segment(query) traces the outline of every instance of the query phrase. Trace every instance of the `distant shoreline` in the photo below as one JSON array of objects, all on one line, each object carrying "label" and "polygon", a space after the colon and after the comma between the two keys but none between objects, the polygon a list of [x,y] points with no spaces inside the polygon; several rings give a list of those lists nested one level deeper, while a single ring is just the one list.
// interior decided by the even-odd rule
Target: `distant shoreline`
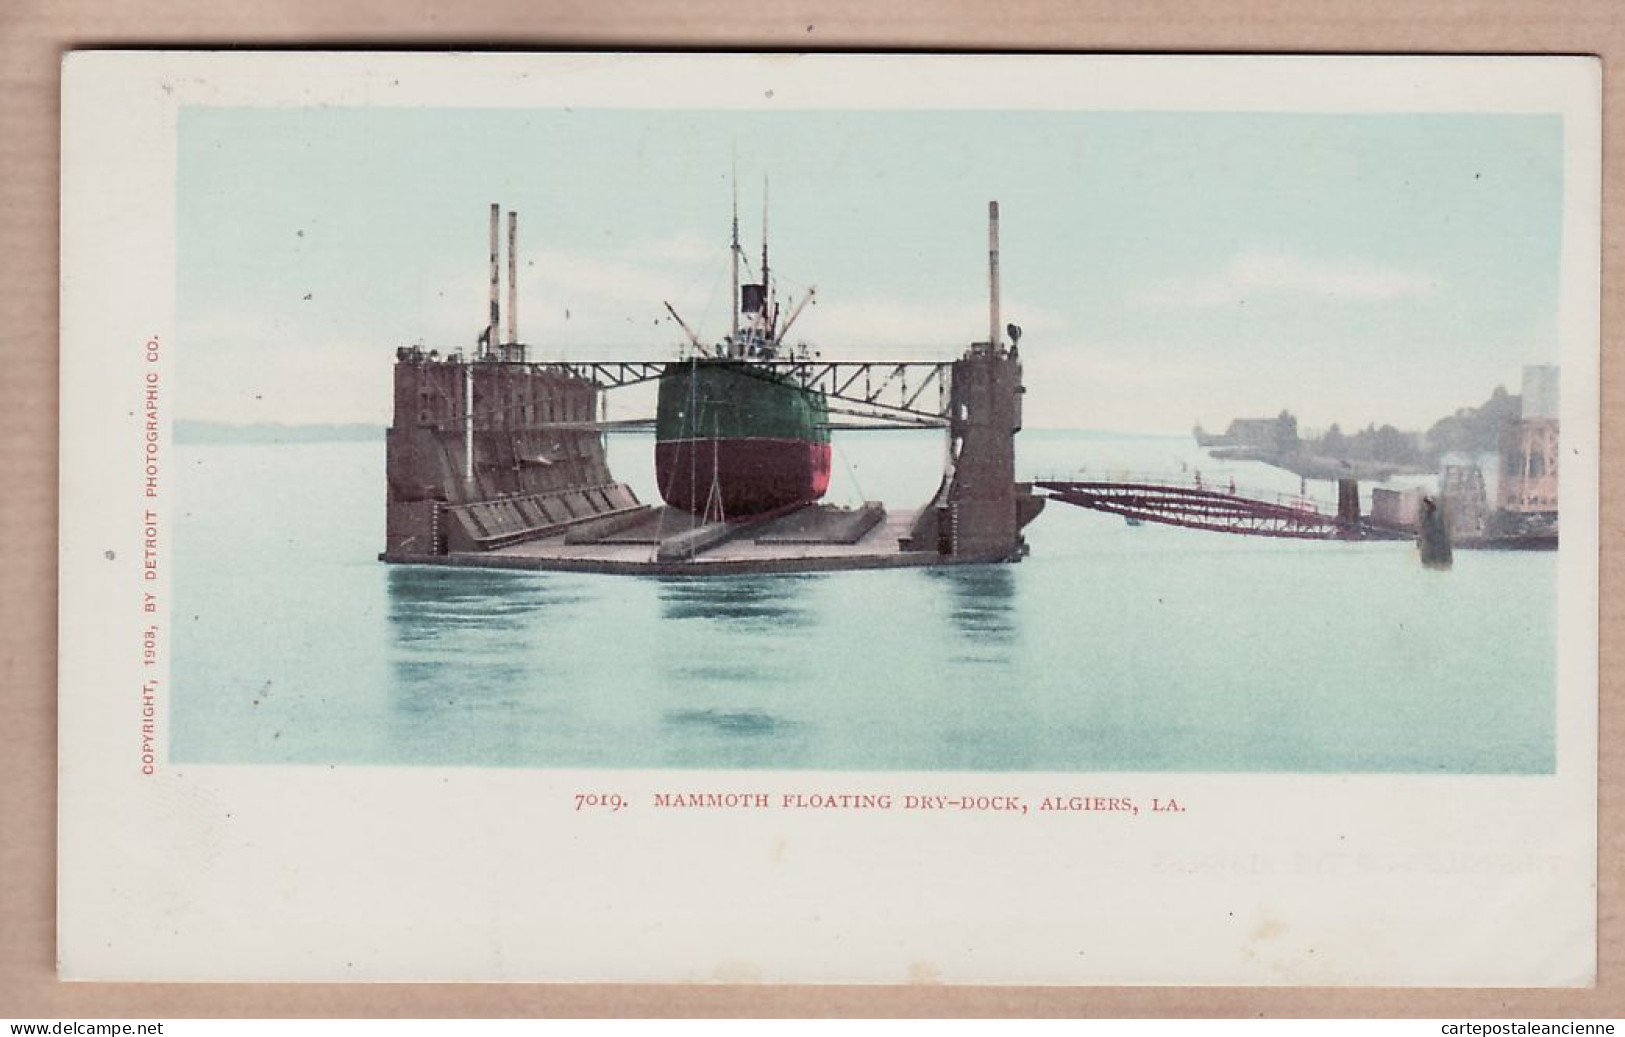
[{"label": "distant shoreline", "polygon": [[[387,425],[370,423],[329,423],[295,424],[272,422],[237,423],[180,419],[175,422],[173,428],[175,442],[181,445],[290,444],[329,442],[383,442]],[[1106,438],[1149,438],[1184,439],[1187,434],[1183,432],[1145,432],[1049,427],[1028,427],[1020,435],[1030,436],[1059,435]],[[612,435],[652,434],[652,429],[610,430]]]},{"label": "distant shoreline", "polygon": [[386,426],[380,424],[351,423],[290,424],[267,422],[238,424],[234,423],[184,420],[174,422],[173,433],[175,442],[182,445],[283,444],[326,442],[381,442],[385,437]]},{"label": "distant shoreline", "polygon": [[1206,448],[1214,459],[1225,461],[1256,461],[1290,472],[1303,478],[1321,480],[1355,479],[1361,481],[1384,481],[1394,476],[1433,474],[1431,470],[1419,466],[1387,462],[1337,459],[1320,455],[1297,453],[1282,453],[1260,448],[1233,446]]}]

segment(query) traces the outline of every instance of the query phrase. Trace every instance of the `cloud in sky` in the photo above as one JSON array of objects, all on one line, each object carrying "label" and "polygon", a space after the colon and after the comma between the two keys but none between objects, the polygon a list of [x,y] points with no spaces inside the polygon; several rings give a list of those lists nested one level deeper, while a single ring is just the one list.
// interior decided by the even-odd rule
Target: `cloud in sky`
[{"label": "cloud in sky", "polygon": [[201,328],[181,327],[177,415],[186,419],[235,423],[316,423],[387,422],[391,405],[390,350],[347,338],[328,338],[292,342],[267,336],[253,340],[257,356],[246,360],[241,351],[220,348],[222,338]]},{"label": "cloud in sky", "polygon": [[[827,355],[869,359],[948,359],[956,357],[970,343],[987,339],[989,315],[987,302],[974,299],[903,300],[869,296],[850,300],[824,299],[815,311],[803,316],[790,336],[793,341],[803,336]],[[1028,304],[1018,297],[1005,299],[1001,306],[1001,323],[1018,323],[1025,333],[1042,336],[1064,325],[1064,319],[1050,308]]]},{"label": "cloud in sky", "polygon": [[[1374,369],[1362,361],[1356,344],[1330,337],[1309,341],[1263,365],[1248,362],[1241,351],[1178,352],[1157,338],[1090,338],[1071,346],[1037,338],[1023,351],[1028,427],[1086,428],[1141,432],[1179,432],[1198,422],[1211,431],[1220,431],[1234,418],[1266,418],[1287,408],[1307,427],[1323,428],[1335,422],[1347,429],[1391,423],[1403,429],[1423,430],[1458,407],[1478,405],[1499,384],[1516,393],[1522,366],[1517,360],[1470,379],[1460,378],[1451,351],[1427,342],[1404,340],[1405,359]],[[1306,400],[1305,385],[1314,386],[1313,398]],[[1149,364],[1146,355],[1163,358]]]},{"label": "cloud in sky", "polygon": [[636,254],[655,260],[686,264],[725,261],[727,253],[727,244],[715,235],[705,235],[691,231],[681,231],[639,243],[635,248]]},{"label": "cloud in sky", "polygon": [[[676,355],[686,337],[661,306],[667,299],[706,343],[727,334],[729,200],[724,157],[737,148],[773,174],[775,263],[788,307],[814,282],[820,293],[792,332],[831,359],[948,359],[986,335],[985,204],[1003,201],[1003,319],[1024,326],[1030,424],[1169,429],[1292,407],[1308,421],[1421,423],[1470,402],[1556,348],[1563,127],[1554,117],[1054,113],[767,113],[375,111],[210,111],[187,119],[180,156],[177,307],[189,357],[185,417],[281,402],[285,420],[387,420],[388,368],[396,346],[417,342],[443,350],[472,347],[486,319],[486,205],[494,197],[520,212],[520,333],[539,359],[656,359]],[[753,261],[761,238],[755,199],[747,197],[742,231]],[[467,163],[463,143],[492,144],[491,162]],[[671,159],[651,174],[647,155]]]},{"label": "cloud in sky", "polygon": [[[527,247],[521,237],[519,293],[519,336],[544,359],[555,359],[567,352],[574,356],[642,358],[674,354],[685,337],[661,305],[667,299],[705,339],[725,334],[727,280],[726,245],[696,263],[683,260],[684,251],[697,245],[676,239],[642,241],[615,248]],[[408,291],[396,291],[391,304],[376,298],[359,299],[336,292],[317,292],[315,299],[274,310],[254,295],[203,296],[189,307],[189,324],[200,331],[218,331],[230,324],[238,337],[214,335],[221,347],[242,348],[242,333],[282,326],[297,318],[309,327],[325,320],[324,333],[344,336],[388,353],[402,343],[448,351],[472,348],[488,317],[489,273],[483,257],[436,258],[434,269],[417,272]],[[510,295],[504,254],[499,304],[505,337]]]},{"label": "cloud in sky", "polygon": [[1355,259],[1326,260],[1286,251],[1249,250],[1233,256],[1222,269],[1203,275],[1163,280],[1153,285],[1139,297],[1143,304],[1158,307],[1219,307],[1273,299],[1323,302],[1385,302],[1429,296],[1439,291],[1439,280],[1428,275]]},{"label": "cloud in sky", "polygon": [[[522,337],[544,360],[567,350],[572,356],[633,356],[646,359],[676,354],[686,337],[661,305],[668,300],[704,343],[715,343],[727,334],[729,281],[726,249],[690,236],[636,242],[613,250],[534,249],[522,254],[519,297]],[[986,300],[942,295],[904,298],[871,293],[855,297],[842,296],[839,288],[821,289],[799,315],[788,339],[807,343],[833,359],[948,359],[987,335],[988,311]],[[384,331],[400,340],[445,350],[471,345],[485,319],[490,280],[482,265],[463,263],[440,279],[424,304],[412,312],[393,315]],[[1054,338],[1067,321],[1054,307],[1035,305],[1013,292],[1003,302],[1001,323],[1018,322],[1028,335]],[[778,294],[784,318],[801,302],[809,286],[780,284]],[[508,298],[504,264],[501,303],[505,317]]]}]

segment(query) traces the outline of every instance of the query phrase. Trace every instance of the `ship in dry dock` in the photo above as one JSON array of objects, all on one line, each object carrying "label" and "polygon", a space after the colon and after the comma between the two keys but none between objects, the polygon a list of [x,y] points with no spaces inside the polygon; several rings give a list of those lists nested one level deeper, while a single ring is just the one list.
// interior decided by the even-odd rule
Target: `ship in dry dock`
[{"label": "ship in dry dock", "polygon": [[703,345],[667,302],[667,308],[689,336],[695,356],[669,364],[659,379],[655,457],[659,491],[665,503],[690,513],[721,520],[738,520],[781,511],[820,500],[828,489],[831,464],[830,412],[825,395],[775,366],[774,361],[795,358],[786,336],[816,290],[812,288],[781,322],[780,304],[771,275],[765,220],[757,280],[741,284],[742,253],[736,200],[732,226],[732,325],[726,340],[712,347]]},{"label": "ship in dry dock", "polygon": [[[755,280],[741,286],[736,229],[733,329],[725,342],[708,349],[689,331],[693,355],[680,360],[537,361],[519,335],[517,320],[517,214],[508,213],[507,325],[501,319],[500,206],[491,209],[489,314],[472,350],[443,353],[414,346],[396,351],[393,418],[387,439],[386,545],[381,560],[402,563],[629,573],[699,573],[801,571],[1014,561],[1027,553],[1021,531],[1044,507],[1044,498],[1014,479],[1014,440],[1021,427],[1022,377],[1014,324],[1006,344],[998,299],[998,206],[989,203],[989,336],[952,359],[826,361],[786,347],[785,335],[807,298],[780,321],[765,252]],[[846,508],[818,502],[829,484],[830,412],[838,404],[845,418],[867,428],[910,428],[945,435],[947,460],[937,492],[917,508],[897,509],[877,500]],[[663,507],[644,502],[610,471],[604,445],[603,394],[615,388],[656,381],[661,407],[651,421]]]}]

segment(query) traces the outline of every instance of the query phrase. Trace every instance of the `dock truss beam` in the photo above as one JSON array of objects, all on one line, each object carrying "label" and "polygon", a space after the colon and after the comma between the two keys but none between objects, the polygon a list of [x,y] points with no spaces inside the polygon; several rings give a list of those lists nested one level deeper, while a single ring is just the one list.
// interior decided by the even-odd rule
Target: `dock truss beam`
[{"label": "dock truss beam", "polygon": [[[806,389],[822,393],[829,401],[847,406],[831,406],[832,412],[862,418],[869,422],[889,422],[910,427],[944,427],[949,421],[952,362],[857,362],[784,360],[780,361],[753,361],[740,365],[741,372],[765,377],[787,377]],[[571,362],[561,361],[528,364],[532,369],[557,371],[611,389],[657,380],[668,367],[668,362],[626,361]]]}]

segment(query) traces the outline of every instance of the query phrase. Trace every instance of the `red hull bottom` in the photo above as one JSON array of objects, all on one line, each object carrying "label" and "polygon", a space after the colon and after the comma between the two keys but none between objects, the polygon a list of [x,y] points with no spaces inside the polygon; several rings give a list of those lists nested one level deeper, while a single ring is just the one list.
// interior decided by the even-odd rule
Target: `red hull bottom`
[{"label": "red hull bottom", "polygon": [[831,445],[800,440],[752,439],[702,439],[656,443],[656,469],[661,496],[668,505],[697,514],[704,514],[714,483],[719,488],[723,514],[727,519],[741,519],[820,499],[829,487]]}]

